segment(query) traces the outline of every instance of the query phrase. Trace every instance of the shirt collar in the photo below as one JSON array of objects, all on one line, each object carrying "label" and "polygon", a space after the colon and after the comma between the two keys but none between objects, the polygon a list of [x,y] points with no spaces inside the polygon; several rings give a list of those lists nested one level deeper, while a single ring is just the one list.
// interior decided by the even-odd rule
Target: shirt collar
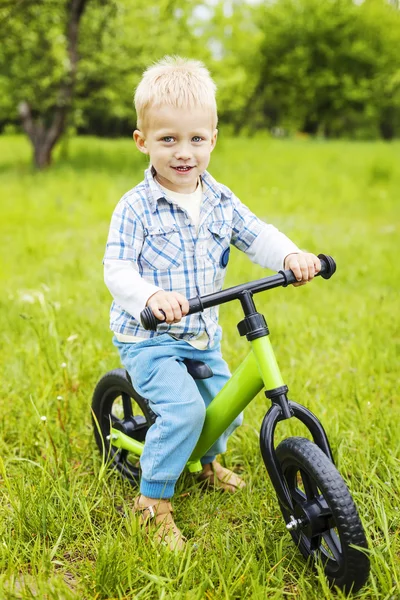
[{"label": "shirt collar", "polygon": [[[226,187],[221,185],[212,177],[208,171],[204,171],[201,176],[205,198],[214,205],[215,205],[225,198],[229,198],[232,194]],[[151,211],[156,212],[158,199],[165,198],[165,195],[155,178],[155,172],[154,168],[151,164],[150,167],[144,171],[144,179],[145,187]]]}]

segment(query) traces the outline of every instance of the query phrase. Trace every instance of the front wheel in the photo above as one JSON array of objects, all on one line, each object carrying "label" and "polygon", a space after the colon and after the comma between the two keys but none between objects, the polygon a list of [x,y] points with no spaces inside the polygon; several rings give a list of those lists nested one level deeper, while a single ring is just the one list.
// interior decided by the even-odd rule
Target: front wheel
[{"label": "front wheel", "polygon": [[363,551],[355,547],[367,548],[366,537],[354,503],[346,484],[332,462],[318,446],[306,438],[294,437],[283,440],[275,450],[293,503],[293,514],[281,506],[283,516],[293,539],[303,556],[321,564],[330,583],[347,592],[359,590],[367,580],[369,572],[369,559]]}]

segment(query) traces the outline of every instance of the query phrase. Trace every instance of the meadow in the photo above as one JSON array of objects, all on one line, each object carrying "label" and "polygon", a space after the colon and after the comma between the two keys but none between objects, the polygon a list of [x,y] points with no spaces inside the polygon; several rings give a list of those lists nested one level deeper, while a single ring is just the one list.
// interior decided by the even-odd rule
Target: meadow
[{"label": "meadow", "polygon": [[[269,404],[261,393],[245,412],[245,424],[232,436],[224,464],[242,473],[248,487],[238,495],[202,492],[189,475],[182,476],[174,502],[177,523],[188,538],[195,541],[183,555],[170,554],[140,535],[128,514],[137,490],[103,467],[93,436],[90,409],[93,388],[102,374],[120,365],[108,326],[110,295],[103,283],[102,260],[111,212],[122,194],[140,181],[146,165],[130,140],[72,139],[58,151],[52,169],[38,173],[31,170],[29,143],[19,135],[0,138],[0,350],[0,599],[120,599],[124,598],[189,600],[278,599],[314,600],[344,598],[343,592],[328,589],[323,573],[309,571],[286,530],[259,452],[259,428]],[[273,290],[256,296],[257,309],[265,314],[280,367],[292,397],[315,412],[326,428],[337,464],[356,502],[368,539],[372,571],[366,586],[355,596],[361,600],[398,600],[400,596],[400,414],[398,389],[400,300],[399,224],[400,143],[295,140],[225,137],[222,133],[209,168],[214,176],[233,189],[240,199],[262,218],[276,225],[303,248],[332,255],[337,262],[337,274],[327,282],[320,278],[305,287]],[[236,325],[242,316],[238,303],[221,306],[224,355],[233,370],[249,351],[246,340],[237,336]],[[239,252],[232,251],[225,287],[265,276],[267,272]],[[291,421],[278,427],[278,441],[289,435],[306,435],[303,427]]]}]

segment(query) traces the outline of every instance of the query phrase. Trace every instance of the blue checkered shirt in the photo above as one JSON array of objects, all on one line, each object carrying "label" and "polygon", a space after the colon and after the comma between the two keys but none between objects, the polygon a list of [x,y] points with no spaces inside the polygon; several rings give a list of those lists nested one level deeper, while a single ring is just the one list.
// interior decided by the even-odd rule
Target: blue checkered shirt
[{"label": "blue checkered shirt", "polygon": [[[186,212],[167,198],[154,178],[154,172],[151,167],[145,171],[145,179],[122,197],[113,214],[104,259],[134,261],[141,277],[166,291],[179,292],[188,298],[205,295],[221,290],[225,276],[230,244],[246,252],[265,225],[225,186],[219,183],[206,171],[202,175],[203,198],[197,232]],[[166,333],[188,341],[194,340],[204,333],[208,334],[211,346],[218,326],[218,307],[208,308],[204,312],[187,316],[175,324],[161,324],[155,332],[145,330],[137,319],[125,311],[114,300],[110,314],[110,329],[115,332],[145,338]]]}]

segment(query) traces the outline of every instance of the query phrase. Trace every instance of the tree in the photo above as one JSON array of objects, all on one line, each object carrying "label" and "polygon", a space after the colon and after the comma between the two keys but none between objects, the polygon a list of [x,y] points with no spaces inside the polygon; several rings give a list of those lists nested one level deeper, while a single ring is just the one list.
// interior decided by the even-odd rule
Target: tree
[{"label": "tree", "polygon": [[232,125],[235,131],[240,131],[248,122],[248,104],[257,84],[261,65],[260,60],[259,48],[263,35],[256,18],[260,7],[245,0],[222,0],[208,7],[208,11],[204,13],[203,20],[198,23],[198,30],[202,40],[210,49],[211,55],[207,63],[215,79],[217,86],[218,110],[220,123]]},{"label": "tree", "polygon": [[131,132],[135,124],[135,115],[133,107],[133,94],[144,70],[151,64],[167,54],[176,54],[208,60],[209,52],[202,39],[198,36],[197,19],[194,13],[195,5],[192,0],[135,0],[135,4],[129,0],[118,0],[115,11],[109,18],[105,16],[103,11],[93,7],[85,15],[82,22],[81,51],[81,59],[76,90],[74,118],[80,132],[95,132],[101,135],[126,135],[127,131]]},{"label": "tree", "polygon": [[399,1],[390,1],[391,7],[381,0],[366,0],[361,11],[364,28],[369,38],[369,49],[374,58],[374,68],[372,78],[372,89],[370,110],[376,119],[380,133],[383,139],[389,140],[394,138],[396,131],[400,131],[400,56],[398,50],[400,46],[400,22]]},{"label": "tree", "polygon": [[398,87],[400,60],[396,51],[400,43],[400,21],[398,12],[382,0],[367,0],[360,6],[349,0],[279,0],[275,3],[262,6],[260,10],[259,23],[264,35],[260,48],[261,64],[258,76],[258,81],[248,105],[248,113],[254,122],[261,120],[270,127],[278,124],[296,128],[312,134],[319,132],[328,136],[346,134],[367,127],[371,131],[378,126],[381,118],[382,124],[398,112],[400,105],[394,96]]},{"label": "tree", "polygon": [[102,134],[121,134],[134,127],[133,91],[143,71],[149,64],[167,54],[180,54],[207,58],[209,53],[196,34],[195,4],[190,0],[137,0],[133,3],[129,0],[20,0],[16,4],[9,0],[0,0],[0,29],[6,42],[0,46],[0,112],[5,115],[4,121],[16,121],[19,115],[34,147],[34,163],[40,168],[50,164],[52,149],[65,130],[67,123],[80,131]]},{"label": "tree", "polygon": [[[55,5],[47,0],[36,2],[22,1],[6,14],[2,24],[3,32],[7,28],[7,41],[0,54],[3,73],[8,71],[8,79],[3,77],[4,87],[8,87],[9,97],[17,100],[18,112],[24,129],[33,145],[35,165],[40,169],[50,164],[52,150],[65,128],[66,118],[72,103],[79,57],[78,50],[79,27],[83,13],[89,0],[61,0]],[[45,54],[48,60],[41,60]],[[4,15],[6,6],[2,5]]]}]

